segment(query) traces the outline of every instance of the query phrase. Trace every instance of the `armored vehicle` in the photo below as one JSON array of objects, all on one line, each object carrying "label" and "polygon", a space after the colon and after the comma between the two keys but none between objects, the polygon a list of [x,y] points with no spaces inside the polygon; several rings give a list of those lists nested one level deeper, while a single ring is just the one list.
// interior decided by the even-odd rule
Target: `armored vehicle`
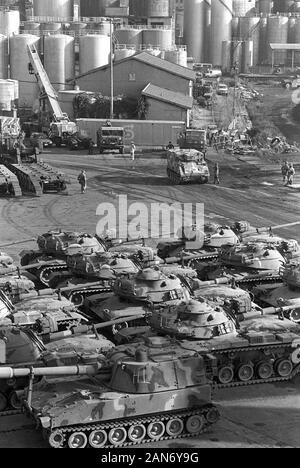
[{"label": "armored vehicle", "polygon": [[227,387],[289,380],[300,371],[300,333],[298,325],[289,320],[269,314],[279,313],[281,309],[274,309],[265,311],[240,324],[236,321],[236,317],[232,310],[227,308],[218,301],[208,302],[200,298],[196,301],[192,300],[185,304],[173,306],[162,307],[153,311],[150,322],[154,330],[159,334],[163,333],[180,339],[180,346],[184,349],[192,350],[203,357],[208,370],[218,387]]},{"label": "armored vehicle", "polygon": [[[52,374],[77,376],[89,372],[92,377],[70,378],[65,377],[54,381],[49,379],[33,386],[33,391],[29,391],[26,406],[46,436],[50,446],[56,448],[116,448],[147,443],[198,436],[218,421],[220,412],[212,402],[211,387],[205,373],[204,358],[195,355],[194,351],[186,351],[179,346],[174,345],[168,338],[154,338],[147,339],[141,348],[140,344],[127,347],[121,347],[110,353],[109,360],[112,369],[110,377],[106,380],[98,376],[95,368],[82,369],[48,369]],[[29,369],[2,369],[0,376],[6,377],[16,375],[29,376]],[[44,369],[36,369],[36,376],[44,375]]]},{"label": "armored vehicle", "polygon": [[107,249],[110,253],[128,256],[131,260],[135,262],[140,269],[152,267],[161,263],[161,258],[157,254],[157,250],[147,246],[143,245],[139,245],[138,243],[126,242],[121,242],[118,246],[117,244]]},{"label": "armored vehicle", "polygon": [[209,182],[210,172],[207,164],[202,153],[193,149],[188,150],[168,150],[167,155],[167,174],[172,183],[180,185],[179,184],[195,182],[196,183],[205,184]]},{"label": "armored vehicle", "polygon": [[22,196],[22,193],[20,185],[18,180],[14,173],[12,172],[3,165],[0,164],[0,197],[4,196],[7,197],[15,197]]},{"label": "armored vehicle", "polygon": [[35,290],[35,286],[34,282],[29,279],[25,276],[8,275],[6,276],[0,276],[0,290],[4,292],[14,304],[20,301],[23,295],[29,294]]}]

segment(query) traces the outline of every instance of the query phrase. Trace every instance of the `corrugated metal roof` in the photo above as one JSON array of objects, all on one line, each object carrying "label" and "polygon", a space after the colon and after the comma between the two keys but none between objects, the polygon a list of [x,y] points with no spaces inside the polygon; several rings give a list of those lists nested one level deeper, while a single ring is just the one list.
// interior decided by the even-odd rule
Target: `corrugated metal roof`
[{"label": "corrugated metal roof", "polygon": [[290,44],[284,43],[271,43],[270,45],[271,49],[276,50],[300,50],[300,44],[298,43],[288,43]]},{"label": "corrugated metal roof", "polygon": [[166,71],[175,75],[183,77],[189,80],[196,80],[196,73],[192,70],[188,68],[181,66],[155,56],[151,54],[146,52],[141,53],[133,56],[131,58],[152,66]]},{"label": "corrugated metal roof", "polygon": [[187,109],[192,109],[193,103],[193,98],[189,96],[184,95],[184,94],[159,87],[150,83],[146,87],[142,92],[142,95],[165,102],[170,103],[182,108]]},{"label": "corrugated metal roof", "polygon": [[[178,65],[162,59],[151,54],[146,52],[142,52],[131,56],[118,61],[114,63],[114,68],[119,65],[125,62],[132,60],[136,60],[138,61],[166,71],[172,74],[194,81],[196,80],[196,73],[192,70],[188,68]],[[104,70],[110,68],[110,64],[94,69],[84,73],[77,76],[76,79],[97,73],[99,71]],[[74,81],[74,78],[67,80],[68,82]]]}]

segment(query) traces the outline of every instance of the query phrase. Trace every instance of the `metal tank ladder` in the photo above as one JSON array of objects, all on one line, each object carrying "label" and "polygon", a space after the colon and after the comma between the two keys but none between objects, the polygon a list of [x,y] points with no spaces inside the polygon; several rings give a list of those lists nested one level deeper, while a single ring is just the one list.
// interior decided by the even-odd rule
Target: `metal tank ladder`
[{"label": "metal tank ladder", "polygon": [[46,94],[48,99],[56,121],[69,120],[67,114],[63,113],[60,106],[58,102],[57,95],[50,81],[42,63],[35,45],[29,43],[28,48],[28,54],[30,59],[29,70],[30,74],[35,74],[41,90],[41,92]]}]

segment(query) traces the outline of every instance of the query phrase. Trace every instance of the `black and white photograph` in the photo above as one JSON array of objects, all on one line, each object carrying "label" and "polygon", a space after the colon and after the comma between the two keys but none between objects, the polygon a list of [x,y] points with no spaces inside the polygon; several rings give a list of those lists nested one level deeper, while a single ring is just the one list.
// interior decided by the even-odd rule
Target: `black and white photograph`
[{"label": "black and white photograph", "polygon": [[91,462],[132,466],[143,463],[201,463],[203,449],[300,448],[300,1],[285,0],[0,0],[0,449],[87,449]]}]

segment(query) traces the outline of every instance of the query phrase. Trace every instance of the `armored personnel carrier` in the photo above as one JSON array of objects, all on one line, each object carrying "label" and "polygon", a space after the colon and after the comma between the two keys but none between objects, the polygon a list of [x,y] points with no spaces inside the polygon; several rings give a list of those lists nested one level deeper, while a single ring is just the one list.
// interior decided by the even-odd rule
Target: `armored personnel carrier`
[{"label": "armored personnel carrier", "polygon": [[167,155],[167,174],[172,183],[177,185],[187,183],[196,183],[205,184],[209,182],[210,172],[207,164],[204,158],[204,154],[196,150],[191,149],[189,150],[168,150]]},{"label": "armored personnel carrier", "polygon": [[[103,322],[123,318],[145,315],[151,311],[150,305],[156,305],[162,303],[176,304],[189,299],[190,295],[188,289],[183,286],[179,278],[172,274],[168,276],[163,273],[158,269],[149,268],[141,271],[135,275],[117,279],[114,288],[114,295],[105,301],[97,295],[91,297],[87,300],[85,305],[87,310]],[[132,326],[141,325],[145,325],[145,318],[132,322]],[[118,331],[119,327],[113,327],[112,330],[114,334]],[[126,322],[121,326],[126,328]]]},{"label": "armored personnel carrier", "polygon": [[[106,380],[98,376],[96,367],[91,366],[87,369],[74,368],[64,369],[49,369],[47,374],[76,376],[91,373],[91,377],[64,377],[53,381],[44,379],[42,383],[34,385],[25,404],[32,416],[43,431],[51,447],[56,448],[116,448],[147,443],[198,436],[218,421],[220,412],[212,402],[211,386],[206,376],[204,358],[173,344],[168,338],[153,338],[146,340],[142,347],[138,344],[119,348],[108,357],[112,369],[110,377]],[[31,372],[27,369],[0,369],[0,377],[17,376],[28,376]],[[35,376],[45,375],[45,369],[36,369]]]},{"label": "armored personnel carrier", "polygon": [[86,233],[68,232],[58,231],[50,231],[38,237],[37,241],[38,251],[30,250],[22,251],[20,255],[22,267],[31,272],[44,286],[48,287],[53,273],[62,273],[68,270],[66,260],[68,255],[80,252],[88,254],[105,251],[105,246],[96,238]]},{"label": "armored personnel carrier", "polygon": [[229,226],[222,226],[212,223],[208,223],[201,227],[194,225],[186,226],[177,233],[177,239],[172,239],[161,241],[157,247],[158,255],[168,263],[171,263],[177,261],[183,261],[187,263],[191,262],[193,264],[198,261],[211,260],[218,258],[219,249],[226,245],[235,245],[239,244],[239,239]]},{"label": "armored personnel carrier", "polygon": [[[163,333],[180,339],[178,345],[185,349],[191,350],[203,357],[207,367],[207,372],[211,375],[217,386],[222,388],[226,387],[282,381],[292,379],[300,370],[300,335],[299,326],[289,320],[273,315],[260,314],[240,324],[236,323],[236,318],[232,310],[224,308],[218,301],[208,302],[200,298],[196,301],[192,300],[185,304],[158,308],[153,311],[150,323],[153,329],[159,334]],[[281,309],[272,309],[267,312],[274,315]]]}]

